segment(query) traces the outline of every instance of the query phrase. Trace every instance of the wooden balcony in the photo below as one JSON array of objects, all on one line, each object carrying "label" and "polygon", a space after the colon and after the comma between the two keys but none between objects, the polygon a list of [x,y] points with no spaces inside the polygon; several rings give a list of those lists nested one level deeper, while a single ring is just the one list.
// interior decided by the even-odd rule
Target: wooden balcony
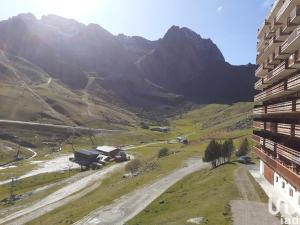
[{"label": "wooden balcony", "polygon": [[294,135],[295,137],[300,138],[300,125],[296,124],[295,126]]},{"label": "wooden balcony", "polygon": [[300,21],[300,7],[298,4],[291,12],[289,17],[290,19],[290,23],[297,24],[299,25]]},{"label": "wooden balcony", "polygon": [[264,82],[264,78],[262,78],[258,80],[255,84],[255,89],[257,90],[261,90],[269,85],[265,83]]},{"label": "wooden balcony", "polygon": [[281,23],[285,20],[283,19],[289,17],[291,13],[298,3],[299,4],[300,4],[300,0],[285,0],[284,4],[281,7],[276,16],[276,21],[279,23]]},{"label": "wooden balcony", "polygon": [[286,41],[282,43],[281,48],[282,53],[293,53],[293,50],[298,48],[298,47],[300,43],[300,27],[297,27],[289,36],[286,40]]},{"label": "wooden balcony", "polygon": [[271,70],[265,67],[265,63],[264,63],[260,65],[256,71],[255,74],[256,77],[263,77]]},{"label": "wooden balcony", "polygon": [[290,69],[288,66],[288,61],[286,60],[281,63],[272,71],[266,76],[265,82],[272,83],[277,81],[291,74],[296,71],[296,69],[291,67]]},{"label": "wooden balcony", "polygon": [[253,142],[255,142],[255,143],[260,145],[261,143],[261,141],[263,138],[257,135],[253,134],[252,137]]},{"label": "wooden balcony", "polygon": [[[280,59],[276,59],[275,56],[275,52],[273,52],[269,57],[267,61],[267,65],[268,65],[272,66],[268,69],[274,69],[279,63],[280,65],[281,60]],[[268,68],[267,66],[266,68]]]},{"label": "wooden balcony", "polygon": [[285,82],[282,82],[274,86],[269,88],[262,92],[256,95],[255,94],[254,101],[257,102],[261,102],[274,98],[279,97],[285,94]]},{"label": "wooden balcony", "polygon": [[257,35],[259,38],[263,36],[263,35],[271,24],[267,19],[265,19],[258,30],[258,34]]},{"label": "wooden balcony", "polygon": [[275,50],[275,59],[278,60],[283,60],[287,58],[288,56],[288,54],[287,53],[283,53],[282,51],[282,47],[280,46],[278,46]]},{"label": "wooden balcony", "polygon": [[264,122],[254,121],[253,122],[253,128],[256,129],[263,130],[264,128]]},{"label": "wooden balcony", "polygon": [[265,49],[258,54],[257,59],[257,64],[261,64],[266,61],[269,56],[270,55],[274,52],[275,52],[276,48],[282,44],[282,42],[277,40],[276,40],[275,36],[276,35],[272,36],[268,42],[268,43]]},{"label": "wooden balcony", "polygon": [[253,109],[253,114],[256,115],[263,115],[267,112],[265,112],[265,107],[264,106],[262,107],[258,107]]},{"label": "wooden balcony", "polygon": [[287,33],[291,33],[298,25],[299,24],[293,23],[291,22],[291,18],[289,17],[287,17],[283,27],[283,32]]},{"label": "wooden balcony", "polygon": [[276,151],[278,152],[276,153],[284,157],[289,160],[298,165],[300,165],[300,152],[297,151],[280,144],[277,144]]},{"label": "wooden balcony", "polygon": [[279,27],[276,31],[275,35],[275,39],[278,41],[282,42],[286,40],[288,38],[289,34],[288,32],[283,31],[283,28]]},{"label": "wooden balcony", "polygon": [[275,150],[275,146],[276,148],[275,142],[272,141],[268,139],[265,139],[264,146],[266,148],[274,152]]},{"label": "wooden balcony", "polygon": [[270,132],[275,133],[277,132],[277,123],[267,122],[265,122],[265,130]]},{"label": "wooden balcony", "polygon": [[287,135],[291,136],[292,134],[292,124],[290,124],[278,123],[277,126],[277,133],[285,135]]},{"label": "wooden balcony", "polygon": [[[267,110],[266,113],[269,114],[273,114],[286,113],[290,113],[294,112],[293,107],[294,107],[293,103],[294,105],[293,101],[286,101],[288,102],[284,102],[271,105],[267,106]],[[300,103],[299,106],[300,108]]]},{"label": "wooden balcony", "polygon": [[292,77],[287,80],[287,90],[290,91],[299,91],[300,89],[300,74],[299,74],[297,75],[296,75]]},{"label": "wooden balcony", "polygon": [[300,177],[297,172],[295,172],[290,168],[282,162],[281,162],[277,159],[272,158],[272,157],[273,156],[269,155],[260,148],[254,147],[253,149],[254,151],[259,157],[261,159],[276,172],[287,180],[294,186],[299,190],[300,188]]},{"label": "wooden balcony", "polygon": [[300,67],[300,52],[298,49],[297,51],[290,55],[289,59],[288,60],[288,67],[290,68],[299,69]]}]

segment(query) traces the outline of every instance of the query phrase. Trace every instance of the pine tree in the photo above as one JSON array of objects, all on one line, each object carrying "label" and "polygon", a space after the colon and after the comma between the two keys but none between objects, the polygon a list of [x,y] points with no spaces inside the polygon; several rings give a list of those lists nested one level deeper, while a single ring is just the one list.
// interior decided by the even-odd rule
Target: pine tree
[{"label": "pine tree", "polygon": [[249,142],[247,138],[245,138],[241,144],[239,149],[237,153],[236,152],[236,156],[238,156],[238,157],[247,155],[250,151],[250,147]]}]

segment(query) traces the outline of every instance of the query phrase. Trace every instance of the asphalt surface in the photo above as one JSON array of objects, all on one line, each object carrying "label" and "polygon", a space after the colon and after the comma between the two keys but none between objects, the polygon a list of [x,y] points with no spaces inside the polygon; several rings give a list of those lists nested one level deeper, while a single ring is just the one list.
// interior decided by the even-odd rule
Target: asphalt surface
[{"label": "asphalt surface", "polygon": [[166,190],[186,176],[192,173],[209,167],[211,165],[204,163],[199,159],[194,158],[186,161],[183,167],[174,171],[168,175],[158,180],[151,184],[147,185],[132,192],[124,196],[117,200],[112,204],[98,209],[91,213],[87,216],[73,225],[122,225],[145,209],[148,205],[166,191]]}]

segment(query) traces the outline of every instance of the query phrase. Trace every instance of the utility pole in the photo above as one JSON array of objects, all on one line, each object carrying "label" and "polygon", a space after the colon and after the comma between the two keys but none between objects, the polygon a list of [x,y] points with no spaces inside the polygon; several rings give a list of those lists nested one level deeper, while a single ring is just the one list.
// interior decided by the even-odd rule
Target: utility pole
[{"label": "utility pole", "polygon": [[13,202],[15,199],[15,194],[14,194],[16,186],[16,180],[18,180],[14,177],[11,178],[10,194],[10,202]]}]

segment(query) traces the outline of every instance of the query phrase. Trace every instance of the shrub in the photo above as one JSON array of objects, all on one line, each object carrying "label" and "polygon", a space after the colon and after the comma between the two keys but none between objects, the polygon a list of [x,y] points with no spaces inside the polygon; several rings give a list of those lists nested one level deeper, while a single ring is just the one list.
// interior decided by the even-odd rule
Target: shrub
[{"label": "shrub", "polygon": [[137,173],[140,169],[142,166],[142,162],[138,159],[134,159],[128,163],[125,168],[126,171],[133,173]]},{"label": "shrub", "polygon": [[159,150],[158,154],[158,158],[160,158],[165,157],[169,155],[169,149],[167,148],[163,148]]}]

